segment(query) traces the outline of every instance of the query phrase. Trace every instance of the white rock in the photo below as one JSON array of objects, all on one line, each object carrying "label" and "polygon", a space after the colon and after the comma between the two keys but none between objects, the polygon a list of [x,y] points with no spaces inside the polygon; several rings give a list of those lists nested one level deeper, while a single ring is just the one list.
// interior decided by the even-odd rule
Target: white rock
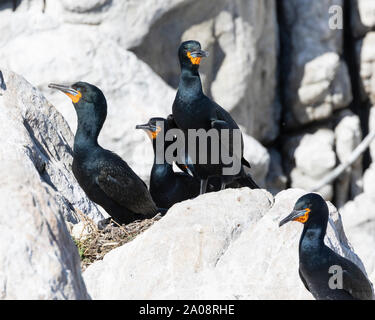
[{"label": "white rock", "polygon": [[16,160],[10,157],[2,160],[0,170],[0,226],[0,299],[38,299],[42,300],[53,299],[89,299],[81,273],[79,255],[66,227],[63,215],[64,211],[55,191],[46,183],[41,181],[40,177],[35,168],[32,159],[25,158]]},{"label": "white rock", "polygon": [[93,230],[91,225],[84,221],[80,221],[72,226],[72,230],[70,232],[71,236],[75,239],[83,241],[87,239],[90,234]]},{"label": "white rock", "polygon": [[[358,61],[360,68],[360,74],[362,82],[362,85],[364,93],[361,94],[368,96],[373,104],[375,103],[375,59],[374,55],[375,45],[375,32],[368,32],[362,41],[358,41]],[[363,96],[362,99],[366,99]]]},{"label": "white rock", "polygon": [[[252,229],[244,230],[239,239],[233,245],[228,252],[220,261],[217,268],[220,275],[218,290],[227,291],[223,298],[258,299],[313,299],[312,295],[305,289],[298,275],[299,260],[298,255],[298,246],[303,227],[297,223],[290,223],[279,229],[278,222],[290,213],[299,197],[307,192],[299,189],[289,189],[279,193],[275,199],[274,205]],[[340,217],[334,206],[329,203],[330,216],[325,243],[336,252],[352,261],[364,270],[361,260],[356,256],[346,238],[343,230]]]},{"label": "white rock", "polygon": [[[302,226],[292,222],[279,230],[277,222],[291,211],[297,199],[306,192],[299,190],[291,189],[278,194],[272,207],[268,199],[272,196],[263,190],[231,189],[206,195],[174,205],[164,218],[131,242],[108,253],[102,261],[96,262],[86,269],[84,277],[90,295],[95,299],[312,299],[311,295],[304,287],[298,275],[298,245]],[[330,205],[330,217],[326,240],[327,245],[363,268],[360,260],[353,252],[345,237],[340,218],[334,207]]]},{"label": "white rock", "polygon": [[375,195],[375,165],[373,162],[370,167],[365,171],[363,178],[364,193],[365,193],[368,195]]},{"label": "white rock", "polygon": [[372,164],[370,168],[366,170],[364,178],[364,192],[356,197],[351,201],[347,202],[344,207],[340,211],[343,218],[343,222],[346,228],[346,232],[357,252],[361,257],[365,266],[371,281],[375,283],[375,253],[373,249],[373,246],[375,242],[375,213],[372,209],[375,205],[375,188],[374,184],[375,170],[374,164]]},{"label": "white rock", "polygon": [[247,170],[251,174],[253,178],[259,186],[265,186],[266,182],[265,182],[267,174],[269,171],[270,160],[270,156],[267,149],[255,139],[247,134],[243,134],[244,148],[244,158],[248,160],[251,166],[251,169]]},{"label": "white rock", "polygon": [[295,156],[296,166],[306,173],[313,177],[319,177],[334,167],[336,162],[335,155],[333,150],[334,140],[334,136],[332,131],[324,128],[320,128],[312,134],[308,133],[303,136],[300,143],[295,152]]},{"label": "white rock", "polygon": [[[369,118],[369,130],[375,130],[375,108],[373,105],[370,109]],[[375,159],[375,141],[372,141],[370,144],[369,148],[371,157],[373,159]]]},{"label": "white rock", "polygon": [[[283,147],[284,161],[288,162],[291,185],[294,188],[304,188],[307,190],[312,190],[321,179],[335,167],[336,161],[336,155],[334,151],[334,134],[332,130],[327,128],[321,127],[323,128],[315,128],[306,132],[292,136],[287,137]],[[332,184],[323,187],[320,191],[326,200],[332,199],[333,193],[333,189]]]},{"label": "white rock", "polygon": [[[104,260],[93,264],[85,272],[85,281],[91,296],[96,299],[103,297],[111,299],[121,298],[128,299],[158,299],[172,298],[181,299],[185,297],[200,297],[198,290],[202,282],[210,281],[202,276],[212,270],[234,240],[238,238],[243,230],[250,228],[264,215],[271,205],[264,190],[230,189],[224,191],[202,195],[195,199],[186,201],[173,206],[165,217],[127,245],[113,250],[105,256]],[[127,261],[126,265],[119,261]]]},{"label": "white rock", "polygon": [[[338,116],[338,123],[334,129],[335,137],[335,148],[336,154],[340,163],[347,161],[349,157],[357,146],[361,143],[362,137],[360,121],[359,117],[348,110],[343,110]],[[363,192],[362,171],[362,157],[359,157],[357,161],[342,174],[335,183],[335,200],[336,206],[340,208],[347,202],[349,195],[354,198],[354,197]]]},{"label": "white rock", "polygon": [[352,25],[351,24],[353,34],[358,37],[363,35],[369,30],[375,26],[375,2],[371,0],[352,0],[351,3]]}]

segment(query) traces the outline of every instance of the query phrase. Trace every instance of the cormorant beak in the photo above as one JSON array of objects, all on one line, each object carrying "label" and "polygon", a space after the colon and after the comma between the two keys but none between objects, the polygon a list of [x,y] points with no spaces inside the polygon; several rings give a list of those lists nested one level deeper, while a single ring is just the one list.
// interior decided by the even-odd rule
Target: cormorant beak
[{"label": "cormorant beak", "polygon": [[66,94],[73,102],[74,103],[76,103],[81,99],[82,95],[80,92],[68,86],[64,85],[54,84],[52,83],[47,86],[50,88],[59,90]]},{"label": "cormorant beak", "polygon": [[209,55],[210,54],[206,51],[202,50],[195,50],[197,51],[193,51],[190,53],[191,57],[196,58],[208,57]]},{"label": "cormorant beak", "polygon": [[310,214],[310,209],[308,208],[301,210],[293,210],[289,215],[279,222],[279,227],[280,227],[288,222],[293,221],[298,221],[302,223],[304,223],[308,220],[309,212]]},{"label": "cormorant beak", "polygon": [[157,136],[160,131],[160,127],[155,126],[148,123],[146,124],[140,125],[136,125],[136,129],[143,129],[147,134],[150,138],[152,140],[156,139]]},{"label": "cormorant beak", "polygon": [[148,131],[156,131],[156,127],[154,127],[147,123],[147,124],[136,125],[136,127],[134,128],[138,129],[142,129]]}]

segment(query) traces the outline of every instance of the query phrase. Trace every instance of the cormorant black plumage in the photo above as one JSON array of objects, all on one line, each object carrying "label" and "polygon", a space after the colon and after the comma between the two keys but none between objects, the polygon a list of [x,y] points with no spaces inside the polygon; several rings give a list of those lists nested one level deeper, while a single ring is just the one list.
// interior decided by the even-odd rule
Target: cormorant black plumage
[{"label": "cormorant black plumage", "polygon": [[157,212],[157,208],[145,184],[128,165],[127,163],[114,153],[101,147],[98,143],[97,139],[106,118],[107,112],[107,105],[105,97],[101,90],[93,85],[83,82],[77,82],[70,87],[62,85],[50,84],[49,87],[60,90],[66,94],[71,98],[77,114],[78,119],[78,123],[74,141],[74,151],[72,168],[77,181],[90,199],[104,208],[113,219],[119,223],[128,223],[140,218],[148,218],[154,216]]},{"label": "cormorant black plumage", "polygon": [[[172,164],[165,161],[161,163],[157,163],[156,158],[156,150],[157,136],[162,129],[160,128],[161,123],[164,131],[164,137],[168,130],[174,127],[167,119],[161,118],[151,118],[147,124],[137,125],[136,128],[145,130],[152,142],[154,153],[154,161],[150,178],[150,193],[157,206],[168,209],[173,205],[178,202],[193,198],[199,195],[200,185],[198,179],[184,172],[174,172]],[[162,141],[164,145],[164,152],[172,142]],[[179,165],[180,168],[187,169],[183,165]]]},{"label": "cormorant black plumage", "polygon": [[[372,288],[370,283],[359,267],[349,260],[339,255],[324,244],[324,239],[326,232],[329,211],[326,203],[322,197],[314,193],[309,193],[298,199],[291,214],[282,220],[279,225],[280,226],[290,221],[298,221],[304,224],[304,228],[299,243],[299,275],[307,290],[309,290],[316,299],[321,300],[348,300],[361,299],[365,300],[373,298]],[[336,272],[337,281],[332,281],[333,272]]]},{"label": "cormorant black plumage", "polygon": [[[219,146],[218,155],[221,155],[220,136],[221,130],[228,129],[230,134],[229,141],[225,146],[228,150],[228,155],[234,155],[233,131],[239,128],[227,111],[210,99],[203,93],[202,86],[198,69],[202,57],[206,57],[207,53],[201,49],[200,43],[196,41],[186,41],[181,44],[179,48],[178,54],[181,67],[181,75],[177,94],[172,107],[173,118],[178,127],[183,130],[186,137],[188,129],[204,129],[206,132],[211,129],[217,130],[219,139]],[[196,157],[197,161],[193,164],[196,175],[201,179],[201,193],[205,193],[209,177],[220,177],[222,186],[221,188],[238,178],[243,178],[247,180],[251,188],[258,188],[255,182],[245,174],[243,166],[250,167],[249,163],[243,158],[243,140],[241,135],[241,148],[239,157],[233,160],[239,162],[240,172],[234,175],[223,175],[223,168],[232,166],[233,162],[225,165],[220,156],[218,165],[212,161],[211,146],[211,140],[207,140],[207,164],[199,163],[199,145],[197,142]]]}]

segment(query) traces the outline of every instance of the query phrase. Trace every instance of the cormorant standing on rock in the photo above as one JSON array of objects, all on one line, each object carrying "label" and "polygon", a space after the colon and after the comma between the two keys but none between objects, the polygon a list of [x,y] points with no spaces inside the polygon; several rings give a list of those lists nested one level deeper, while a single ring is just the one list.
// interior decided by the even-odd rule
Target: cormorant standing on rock
[{"label": "cormorant standing on rock", "polygon": [[[339,255],[324,244],[324,239],[326,232],[329,211],[326,203],[322,197],[314,193],[309,193],[298,199],[292,212],[278,224],[281,226],[290,221],[297,221],[303,223],[304,227],[299,244],[299,275],[307,290],[309,290],[316,299],[321,300],[368,300],[373,298],[372,288],[371,284],[359,267],[349,260]],[[335,273],[336,279],[332,278]]]},{"label": "cormorant standing on rock", "polygon": [[72,101],[76,111],[78,119],[78,123],[74,141],[74,152],[72,168],[77,181],[90,199],[104,208],[115,221],[119,223],[129,223],[137,219],[144,218],[149,218],[153,216],[157,213],[157,208],[145,184],[119,156],[112,152],[102,148],[97,141],[98,136],[106,118],[107,112],[107,105],[105,97],[100,89],[88,83],[82,82],[77,82],[70,87],[61,85],[51,84],[48,87],[60,90],[68,96]]},{"label": "cormorant standing on rock", "polygon": [[[231,164],[224,164],[221,158],[221,146],[218,151],[219,163],[217,164],[212,161],[214,156],[208,150],[211,150],[211,146],[212,140],[207,142],[207,164],[199,163],[199,144],[196,142],[196,163],[194,163],[194,168],[197,175],[201,181],[200,194],[205,193],[209,177],[220,177],[221,185],[221,189],[224,189],[226,185],[239,178],[245,178],[251,188],[259,188],[250,175],[246,175],[243,166],[244,165],[250,168],[249,164],[243,157],[243,139],[241,133],[241,141],[240,150],[235,150],[233,139],[234,130],[240,130],[238,126],[227,111],[206,96],[203,92],[199,72],[199,65],[202,57],[208,57],[208,53],[202,50],[199,42],[195,41],[186,41],[180,45],[178,53],[181,69],[181,75],[178,90],[172,109],[174,120],[178,127],[183,130],[186,136],[189,129],[204,129],[206,132],[213,128],[218,133],[219,145],[221,144],[221,130],[228,129],[229,134],[229,142],[222,147],[227,149],[229,155],[233,155],[235,158]],[[241,172],[231,175],[223,175],[223,168],[230,168],[236,160]],[[237,151],[237,158],[234,152]]]},{"label": "cormorant standing on rock", "polygon": [[[193,198],[199,195],[200,186],[198,179],[184,172],[174,172],[172,164],[171,164],[166,161],[160,164],[156,162],[156,138],[162,129],[159,125],[159,123],[163,123],[164,137],[168,130],[174,127],[173,124],[169,124],[169,121],[163,118],[152,118],[145,124],[136,126],[136,129],[143,129],[149,136],[152,142],[154,153],[154,162],[151,173],[150,180],[150,193],[157,206],[160,207],[169,209],[174,204],[189,199]],[[168,147],[173,142],[163,141],[164,145],[164,154]],[[187,169],[180,165],[179,168]]]}]

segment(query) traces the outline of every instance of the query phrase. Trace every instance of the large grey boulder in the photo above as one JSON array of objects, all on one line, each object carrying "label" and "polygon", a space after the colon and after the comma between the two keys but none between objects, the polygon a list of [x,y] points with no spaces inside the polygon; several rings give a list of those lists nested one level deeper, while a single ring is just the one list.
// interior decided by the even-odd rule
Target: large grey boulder
[{"label": "large grey boulder", "polygon": [[34,166],[32,159],[16,159],[11,156],[12,149],[8,149],[10,157],[2,153],[0,173],[0,299],[89,299],[81,273],[79,255],[67,229],[64,219],[64,211],[56,192],[48,183],[42,181]]},{"label": "large grey boulder", "polygon": [[[30,160],[34,166],[27,166],[31,175],[38,174],[40,180],[47,184],[56,191],[55,197],[60,206],[66,220],[74,223],[80,220],[77,211],[81,211],[97,222],[103,219],[103,216],[95,204],[88,199],[73,175],[71,167],[73,158],[72,151],[73,135],[67,123],[62,116],[46,99],[40,92],[22,77],[10,71],[0,68],[3,79],[0,90],[0,117],[1,121],[0,134],[0,155],[1,159],[25,161],[25,166]],[[11,166],[7,170],[13,170]]]},{"label": "large grey boulder", "polygon": [[319,1],[299,0],[281,1],[282,31],[282,38],[285,54],[282,62],[283,94],[285,98],[286,113],[285,120],[288,127],[297,127],[315,121],[329,118],[335,110],[348,106],[352,99],[351,85],[347,66],[341,57],[343,36],[342,30],[329,28],[330,10],[332,6],[343,5],[343,0],[325,0]]},{"label": "large grey boulder", "polygon": [[[284,141],[283,148],[284,161],[286,162],[286,172],[290,177],[292,187],[297,188],[304,188],[311,191],[325,175],[329,173],[336,165],[336,155],[334,149],[334,145],[335,139],[333,131],[328,127],[324,127],[316,127],[302,132],[298,134],[287,136]],[[327,201],[333,198],[333,184],[328,184],[319,190]]]},{"label": "large grey boulder", "polygon": [[[102,261],[96,262],[87,268],[84,274],[85,282],[92,299],[311,299],[312,295],[305,289],[298,275],[298,244],[303,225],[291,223],[280,229],[277,223],[291,211],[297,199],[307,192],[293,188],[279,193],[274,200],[266,190],[231,189],[203,195],[195,199],[186,201],[173,206],[164,218],[131,242],[108,253]],[[330,216],[327,234],[325,241],[335,251],[351,260],[363,269],[361,261],[356,255],[346,239],[339,214],[333,206],[329,204]]]}]

